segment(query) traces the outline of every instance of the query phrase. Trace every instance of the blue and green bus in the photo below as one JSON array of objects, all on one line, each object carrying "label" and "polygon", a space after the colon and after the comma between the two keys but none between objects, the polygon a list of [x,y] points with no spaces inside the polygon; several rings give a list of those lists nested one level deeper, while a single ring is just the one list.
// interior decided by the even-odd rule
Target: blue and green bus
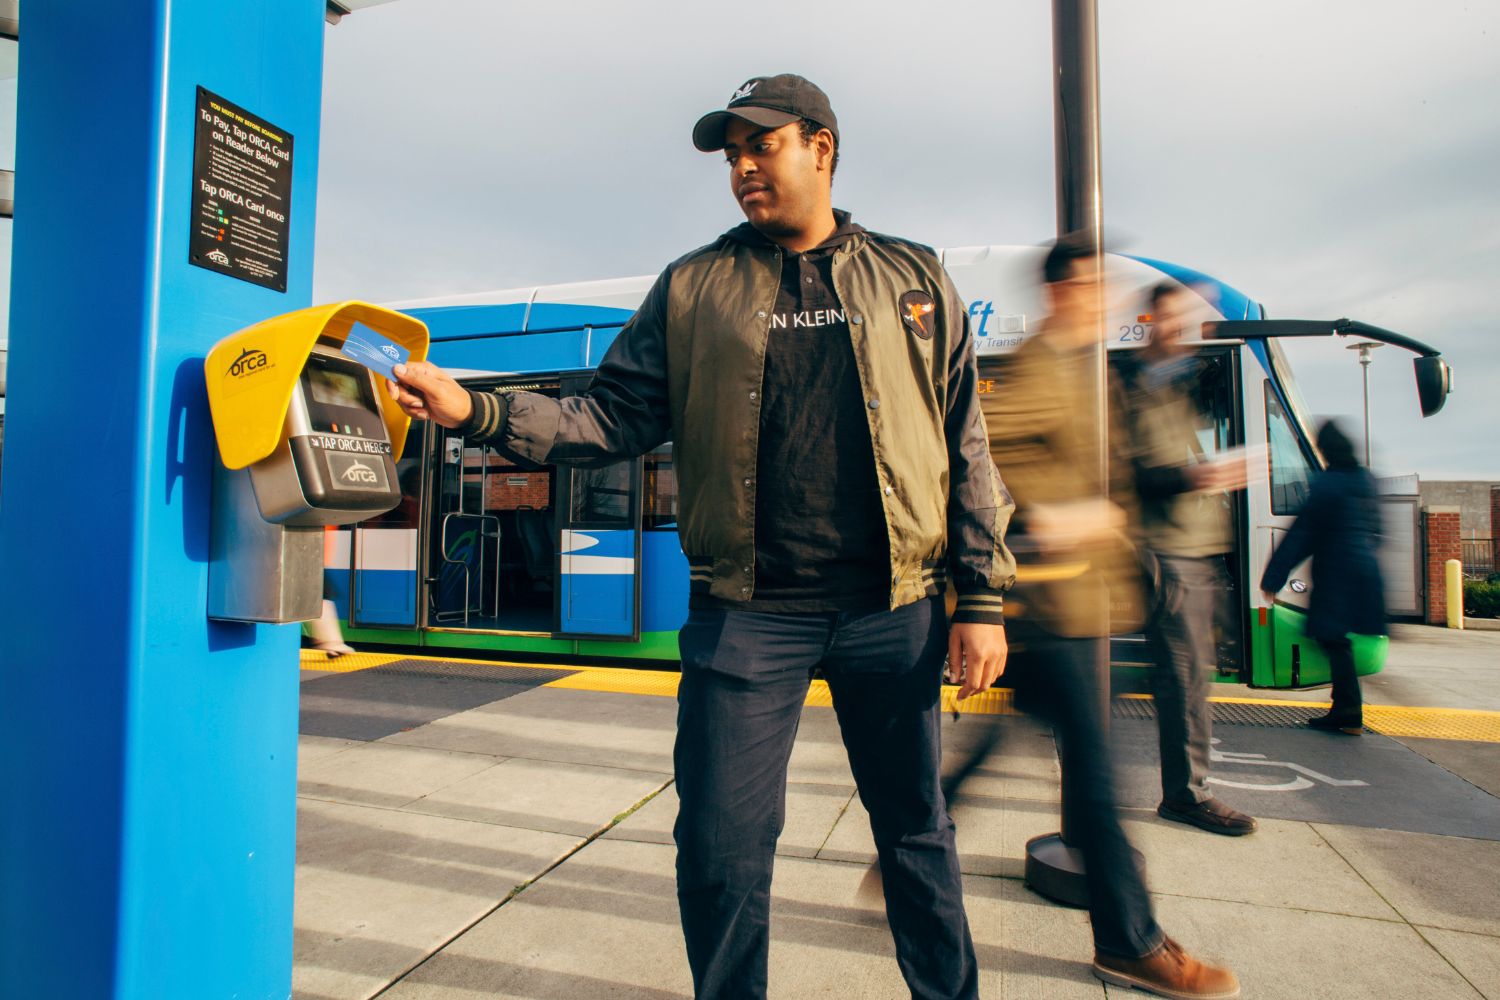
[{"label": "blue and green bus", "polygon": [[[678,500],[670,442],[644,456],[594,470],[520,464],[433,424],[414,422],[399,469],[404,501],[388,514],[329,535],[325,569],[349,642],[570,661],[592,657],[667,666],[677,661],[677,631],[687,613],[688,571],[675,528]],[[1268,468],[1246,491],[1222,496],[1235,524],[1235,545],[1227,557],[1229,585],[1220,625],[1220,678],[1259,687],[1288,688],[1327,683],[1327,662],[1302,633],[1307,591],[1305,566],[1275,605],[1267,606],[1254,586],[1278,537],[1289,525],[1320,462],[1292,372],[1278,343],[1279,336],[1351,333],[1399,344],[1417,352],[1426,412],[1436,412],[1446,391],[1447,366],[1422,344],[1358,324],[1267,322],[1261,305],[1221,281],[1176,264],[1111,254],[1106,261],[1110,357],[1138,348],[1150,335],[1145,293],[1162,282],[1176,282],[1198,298],[1208,334],[1195,345],[1205,418],[1197,433],[1206,454],[1243,444],[1264,446]],[[432,359],[473,388],[520,388],[561,397],[577,393],[655,279],[640,277],[455,296],[393,304],[429,325]],[[979,359],[982,393],[1003,385],[1006,357],[1033,331],[1041,315],[1040,248],[992,246],[942,250],[943,261],[967,304]],[[1145,665],[1141,638],[1120,635],[1111,645],[1118,666]],[[1384,640],[1357,643],[1360,671],[1375,672],[1384,661]]]}]

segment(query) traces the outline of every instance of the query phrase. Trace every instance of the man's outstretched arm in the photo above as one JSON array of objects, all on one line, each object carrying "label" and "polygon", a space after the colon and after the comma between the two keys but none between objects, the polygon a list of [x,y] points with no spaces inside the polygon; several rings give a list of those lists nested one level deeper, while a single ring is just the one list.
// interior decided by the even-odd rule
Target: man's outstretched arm
[{"label": "man's outstretched arm", "polygon": [[397,381],[388,381],[387,389],[408,415],[460,431],[466,439],[493,443],[504,452],[537,463],[585,465],[600,464],[645,453],[668,439],[670,429],[665,354],[665,305],[668,271],[658,279],[601,361],[588,388],[582,394],[561,399],[523,391],[478,392],[464,388],[439,368],[424,361],[396,367]]}]

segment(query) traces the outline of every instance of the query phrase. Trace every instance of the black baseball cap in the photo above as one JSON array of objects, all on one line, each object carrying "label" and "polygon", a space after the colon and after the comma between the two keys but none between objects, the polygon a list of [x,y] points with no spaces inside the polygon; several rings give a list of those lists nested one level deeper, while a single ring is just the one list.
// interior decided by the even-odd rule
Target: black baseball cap
[{"label": "black baseball cap", "polygon": [[724,149],[726,127],[730,118],[737,118],[763,128],[778,128],[799,120],[807,119],[832,132],[837,143],[838,137],[837,123],[826,94],[809,80],[793,73],[751,78],[740,86],[731,97],[725,109],[708,113],[697,122],[693,130],[693,141],[696,148],[704,153]]}]

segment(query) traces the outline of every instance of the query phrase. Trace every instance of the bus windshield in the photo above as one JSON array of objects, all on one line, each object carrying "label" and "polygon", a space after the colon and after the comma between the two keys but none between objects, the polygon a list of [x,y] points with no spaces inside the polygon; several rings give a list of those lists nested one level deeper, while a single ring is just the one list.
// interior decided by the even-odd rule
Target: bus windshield
[{"label": "bus windshield", "polygon": [[1308,420],[1308,408],[1300,392],[1289,362],[1280,344],[1272,337],[1263,341],[1276,381],[1283,392],[1292,412],[1287,415],[1299,430],[1309,458],[1321,468],[1321,457],[1317,455],[1313,442],[1315,438]]}]

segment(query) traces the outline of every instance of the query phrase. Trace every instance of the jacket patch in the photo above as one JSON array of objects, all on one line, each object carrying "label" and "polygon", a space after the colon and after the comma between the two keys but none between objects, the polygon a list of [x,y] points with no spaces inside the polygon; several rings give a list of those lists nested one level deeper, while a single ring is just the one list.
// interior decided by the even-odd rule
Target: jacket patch
[{"label": "jacket patch", "polygon": [[932,338],[936,321],[934,299],[927,293],[917,289],[903,293],[899,301],[899,307],[902,322],[910,331],[922,339],[927,340]]}]

